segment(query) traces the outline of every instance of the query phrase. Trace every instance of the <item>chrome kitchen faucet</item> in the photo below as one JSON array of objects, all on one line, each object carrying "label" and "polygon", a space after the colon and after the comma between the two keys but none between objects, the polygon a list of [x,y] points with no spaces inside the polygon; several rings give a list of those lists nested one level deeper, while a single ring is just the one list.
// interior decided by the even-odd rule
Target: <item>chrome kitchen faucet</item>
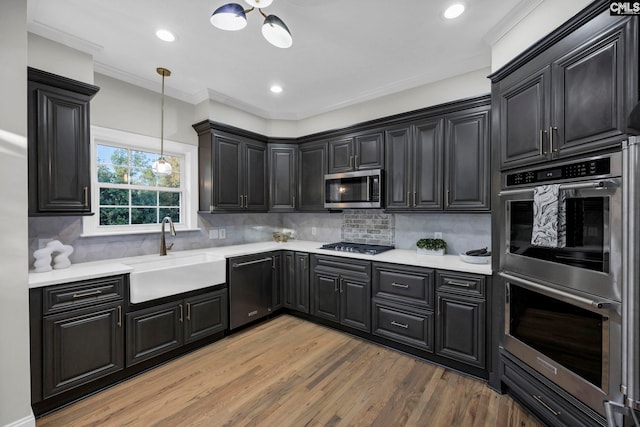
[{"label": "chrome kitchen faucet", "polygon": [[167,248],[165,237],[165,223],[169,221],[170,229],[170,236],[176,236],[176,233],[174,225],[170,217],[166,216],[168,217],[164,217],[161,223],[161,231],[160,252],[160,256],[167,256],[167,250],[170,250],[173,246],[174,243],[171,243]]}]

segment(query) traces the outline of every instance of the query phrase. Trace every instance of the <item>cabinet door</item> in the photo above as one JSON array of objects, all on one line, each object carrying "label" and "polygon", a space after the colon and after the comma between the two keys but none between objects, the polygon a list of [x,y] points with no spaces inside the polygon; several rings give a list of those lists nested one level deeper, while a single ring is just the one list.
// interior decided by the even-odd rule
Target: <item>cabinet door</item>
[{"label": "cabinet door", "polygon": [[384,168],[384,135],[382,131],[371,133],[367,133],[355,136],[354,141],[354,166],[356,170],[375,169],[379,169]]},{"label": "cabinet door", "polygon": [[411,154],[411,140],[412,138],[410,125],[387,130],[385,134],[385,138],[386,142],[385,147],[385,188],[386,210],[390,211],[397,210],[409,210],[412,199],[412,174],[410,158]]},{"label": "cabinet door", "polygon": [[314,273],[313,283],[312,314],[318,317],[333,321],[339,323],[340,319],[339,306],[339,301],[340,297],[339,290],[340,279],[339,274],[328,271],[320,271],[316,270]]},{"label": "cabinet door", "polygon": [[360,279],[352,277],[344,276],[339,279],[340,305],[340,319],[342,324],[351,327],[371,333],[371,291],[368,278]]},{"label": "cabinet door", "polygon": [[354,163],[354,153],[353,138],[344,138],[346,139],[333,140],[328,142],[329,169],[328,167],[329,173],[335,173],[346,172],[355,170]]},{"label": "cabinet door", "polygon": [[445,145],[446,149],[445,162],[445,210],[472,210],[477,211],[490,209],[490,169],[489,112],[488,107],[449,116],[446,119],[446,132]]},{"label": "cabinet door", "polygon": [[524,73],[531,70],[526,65],[523,70],[506,78],[500,83],[498,96],[499,108],[499,128],[501,144],[501,168],[508,168],[543,161],[550,155],[549,138],[547,126],[550,120],[550,67],[546,66],[540,69],[534,69],[528,75]]},{"label": "cabinet door", "polygon": [[296,179],[297,147],[293,145],[273,145],[269,144],[269,151],[270,191],[270,211],[287,212],[294,211],[296,206]]},{"label": "cabinet door", "polygon": [[242,153],[243,145],[241,140],[228,135],[214,135],[214,150],[213,154],[214,170],[214,182],[212,183],[214,195],[214,207],[218,209],[241,209],[244,205],[243,159]]},{"label": "cabinet door", "polygon": [[296,252],[295,255],[295,309],[308,314],[310,310],[309,281],[309,269],[310,261],[308,253],[304,253]]},{"label": "cabinet door", "polygon": [[630,30],[631,21],[624,21],[621,25],[617,26],[606,33],[572,51],[552,64],[553,106],[552,124],[553,128],[553,153],[564,156],[601,148],[619,143],[625,133],[625,122],[627,114],[625,107],[627,68],[625,64],[625,38]]},{"label": "cabinet door", "polygon": [[244,173],[245,177],[244,181],[245,185],[244,190],[244,208],[253,211],[268,211],[268,199],[267,150],[267,145],[259,142],[246,142],[244,149]]},{"label": "cabinet door", "polygon": [[291,251],[284,251],[282,260],[283,264],[283,303],[284,307],[292,309],[296,307],[296,294],[295,279],[296,281],[295,272],[295,253]]},{"label": "cabinet door", "polygon": [[124,368],[124,337],[122,325],[122,302],[117,302],[43,317],[43,398],[49,397],[115,372]]},{"label": "cabinet door", "polygon": [[30,162],[32,175],[29,189],[31,213],[64,213],[87,214],[91,213],[90,198],[90,149],[89,126],[89,98],[66,90],[38,85],[30,85],[31,91],[30,124],[30,141],[35,149],[30,152],[30,156],[36,155]]},{"label": "cabinet door", "polygon": [[327,143],[312,143],[310,144],[302,144],[299,148],[299,167],[298,172],[299,176],[298,199],[298,210],[303,211],[315,211],[324,210],[325,191],[324,186],[324,176],[327,172]]},{"label": "cabinet door", "polygon": [[442,192],[443,134],[443,119],[436,119],[419,123],[414,127],[413,140],[413,146],[410,155],[413,164],[412,168],[413,172],[412,176],[413,186],[410,203],[414,209],[425,210],[441,210],[443,205],[442,200]]},{"label": "cabinet door", "polygon": [[170,303],[133,312],[127,314],[127,367],[177,348],[183,344],[183,332],[184,308],[182,304]]},{"label": "cabinet door", "polygon": [[186,312],[184,340],[185,343],[193,342],[213,334],[224,331],[227,327],[227,306],[226,289],[220,290],[189,298],[184,300],[184,308]]},{"label": "cabinet door", "polygon": [[436,334],[436,354],[481,368],[485,368],[485,308],[486,302],[482,300],[447,294],[437,294]]}]

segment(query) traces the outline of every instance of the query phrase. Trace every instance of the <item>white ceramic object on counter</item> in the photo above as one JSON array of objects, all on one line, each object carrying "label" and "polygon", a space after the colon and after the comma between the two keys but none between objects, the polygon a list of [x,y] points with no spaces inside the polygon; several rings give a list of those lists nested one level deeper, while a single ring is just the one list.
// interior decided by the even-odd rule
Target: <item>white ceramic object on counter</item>
[{"label": "white ceramic object on counter", "polygon": [[61,269],[68,268],[71,264],[69,257],[74,251],[73,247],[70,245],[63,245],[59,240],[52,240],[43,248],[34,251],[34,256],[35,260],[34,264],[35,272],[38,273],[47,272],[52,270],[51,262],[52,262],[52,253],[59,253],[53,259],[53,269]]},{"label": "white ceramic object on counter", "polygon": [[445,252],[445,249],[434,250],[421,248],[416,248],[416,252],[419,254],[423,255],[442,256],[444,256]]}]

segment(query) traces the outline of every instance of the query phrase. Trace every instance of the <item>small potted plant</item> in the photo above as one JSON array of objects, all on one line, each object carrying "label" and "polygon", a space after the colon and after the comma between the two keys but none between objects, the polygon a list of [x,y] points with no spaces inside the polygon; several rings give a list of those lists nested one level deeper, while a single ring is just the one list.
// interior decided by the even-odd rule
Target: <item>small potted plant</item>
[{"label": "small potted plant", "polygon": [[417,252],[418,254],[435,255],[442,256],[444,255],[447,244],[443,239],[437,238],[423,238],[416,241]]}]

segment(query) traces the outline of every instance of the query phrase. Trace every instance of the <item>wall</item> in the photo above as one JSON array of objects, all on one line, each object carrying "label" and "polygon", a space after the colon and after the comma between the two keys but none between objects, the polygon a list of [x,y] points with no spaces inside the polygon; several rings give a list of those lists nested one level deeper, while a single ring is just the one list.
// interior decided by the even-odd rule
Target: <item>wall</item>
[{"label": "wall", "polygon": [[0,426],[24,427],[36,425],[30,405],[29,326],[28,284],[26,264],[27,254],[27,152],[26,148],[27,122],[27,37],[26,22],[27,0],[3,0],[0,4],[0,55],[3,61],[0,69],[0,157],[2,164],[0,171],[0,219],[0,234],[2,241],[0,248],[0,269],[2,276],[0,288]]},{"label": "wall", "polygon": [[28,37],[28,65],[32,67],[83,82],[93,84],[94,80],[93,59],[91,55],[79,51],[68,47],[64,45],[39,36],[29,32]]},{"label": "wall", "polygon": [[492,42],[492,59],[491,64],[492,71],[496,71],[536,42],[557,28],[593,1],[591,0],[543,0],[536,8],[513,24],[512,28],[506,32],[498,39]]}]

